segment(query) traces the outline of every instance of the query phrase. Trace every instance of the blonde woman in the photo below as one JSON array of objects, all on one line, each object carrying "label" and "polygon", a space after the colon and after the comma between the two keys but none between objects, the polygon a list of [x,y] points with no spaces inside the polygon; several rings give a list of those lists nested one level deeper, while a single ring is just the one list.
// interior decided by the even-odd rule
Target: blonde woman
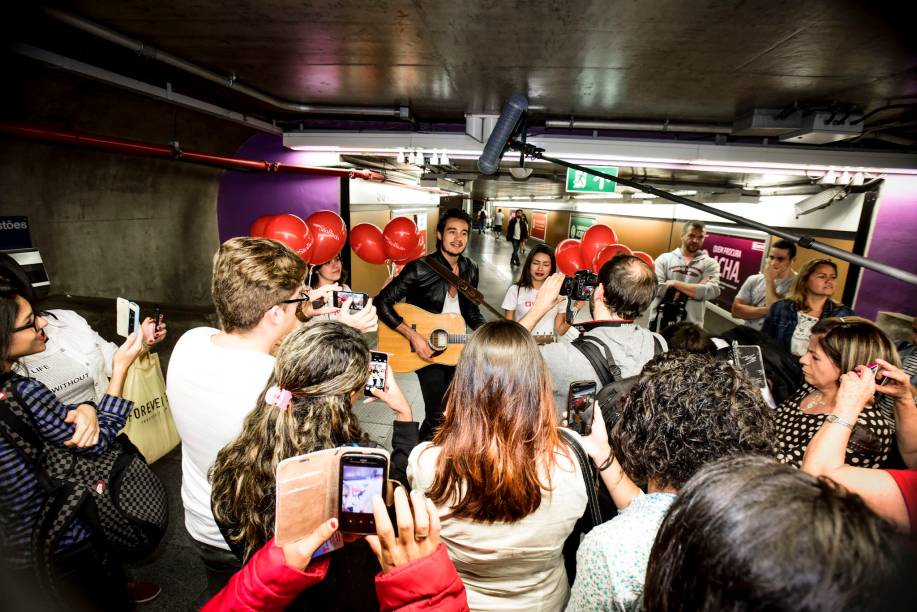
[{"label": "blonde woman", "polygon": [[854,315],[854,311],[846,306],[832,300],[837,280],[837,266],[833,261],[826,259],[816,259],[805,263],[799,273],[790,293],[786,298],[775,303],[767,313],[762,329],[763,333],[772,336],[781,343],[786,350],[800,358],[806,353],[813,326],[821,319],[832,317],[844,317]]},{"label": "blonde woman", "polygon": [[[212,508],[214,517],[230,548],[242,559],[247,559],[273,537],[276,465],[286,458],[323,449],[355,444],[369,444],[351,408],[362,394],[369,375],[369,350],[361,335],[353,329],[335,321],[315,321],[294,329],[279,347],[273,372],[254,409],[246,419],[240,435],[220,451],[212,470]],[[380,567],[366,543],[361,540],[331,553],[331,567],[327,579],[303,595],[291,609],[318,609],[379,610],[371,584]],[[404,481],[408,454],[417,442],[417,427],[410,407],[391,375],[386,389],[374,392],[394,413],[390,478]],[[367,586],[354,588],[351,584]]]}]

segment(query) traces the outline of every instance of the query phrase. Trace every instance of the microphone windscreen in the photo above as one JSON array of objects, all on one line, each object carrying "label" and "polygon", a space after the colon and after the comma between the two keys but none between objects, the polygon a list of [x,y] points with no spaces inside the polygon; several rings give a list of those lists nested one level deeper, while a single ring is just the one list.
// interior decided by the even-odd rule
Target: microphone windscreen
[{"label": "microphone windscreen", "polygon": [[497,171],[502,157],[523,113],[528,109],[527,99],[519,93],[514,93],[507,101],[478,161],[478,168],[481,173],[489,175]]}]

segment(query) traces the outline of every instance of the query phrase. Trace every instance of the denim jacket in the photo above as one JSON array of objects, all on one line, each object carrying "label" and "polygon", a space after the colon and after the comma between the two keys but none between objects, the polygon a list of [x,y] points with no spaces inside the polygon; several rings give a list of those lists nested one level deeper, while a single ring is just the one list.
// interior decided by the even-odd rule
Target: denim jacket
[{"label": "denim jacket", "polygon": [[[767,314],[763,325],[762,332],[775,338],[789,352],[794,331],[798,321],[798,307],[794,301],[786,299],[775,302]],[[820,319],[832,317],[852,316],[855,312],[847,306],[828,300],[825,305]]]}]

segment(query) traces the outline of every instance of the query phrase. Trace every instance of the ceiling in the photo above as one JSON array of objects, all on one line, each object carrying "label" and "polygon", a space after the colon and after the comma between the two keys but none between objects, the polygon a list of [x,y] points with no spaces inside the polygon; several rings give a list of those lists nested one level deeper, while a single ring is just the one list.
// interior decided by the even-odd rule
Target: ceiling
[{"label": "ceiling", "polygon": [[[775,0],[728,2],[720,0],[671,0],[495,2],[491,0],[337,0],[328,2],[271,0],[139,0],[125,1],[79,0],[55,3],[58,7],[222,74],[235,76],[239,82],[288,100],[315,104],[386,106],[407,105],[417,121],[461,121],[465,113],[496,112],[513,91],[525,93],[536,116],[551,118],[674,120],[731,123],[736,115],[754,108],[835,103],[855,105],[866,111],[896,102],[917,102],[917,40],[908,29],[900,4],[838,0]],[[159,66],[108,44],[88,44],[85,36],[34,11],[23,16],[30,40],[102,63],[121,63],[137,78],[158,74]],[[211,84],[209,98],[226,98],[227,92]],[[260,107],[249,100],[237,100],[235,106]],[[296,118],[261,107],[262,113]],[[879,118],[884,121],[901,113],[899,109]]]},{"label": "ceiling", "polygon": [[[33,7],[17,8],[5,36],[11,43],[23,42],[148,83],[164,85],[210,103],[281,125],[346,129],[461,130],[466,113],[497,113],[509,94],[521,91],[530,101],[530,127],[541,133],[581,133],[574,129],[544,127],[549,120],[587,120],[729,126],[756,107],[785,112],[825,109],[842,117],[851,112],[866,113],[864,135],[824,147],[917,150],[917,41],[899,3],[840,0],[691,0],[521,1],[337,0],[328,2],[275,0],[72,0],[51,5],[144,43],[142,54],[87,34]],[[426,168],[424,177],[474,181],[473,197],[563,196],[563,168],[536,163],[534,176],[526,182],[513,181],[505,172],[494,178],[478,177],[473,162],[457,160],[448,168]],[[407,108],[410,118],[291,112],[150,59],[151,46],[277,98],[311,105]],[[755,177],[715,172],[697,176],[684,172],[622,168],[621,174],[668,189],[697,188],[709,194],[742,192]],[[640,137],[694,140],[741,141],[749,132],[700,131],[640,133]],[[354,164],[420,174],[415,167],[394,167],[391,159],[349,158]],[[797,176],[773,179],[775,185],[805,186],[816,181]],[[620,135],[628,130],[615,129],[601,134]]]}]

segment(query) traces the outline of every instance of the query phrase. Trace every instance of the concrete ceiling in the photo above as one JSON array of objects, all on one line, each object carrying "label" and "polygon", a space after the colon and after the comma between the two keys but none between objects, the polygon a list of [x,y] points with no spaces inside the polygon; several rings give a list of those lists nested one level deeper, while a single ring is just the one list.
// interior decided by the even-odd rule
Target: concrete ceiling
[{"label": "concrete ceiling", "polygon": [[[528,96],[536,118],[671,120],[731,123],[736,115],[753,108],[836,103],[856,105],[864,111],[895,103],[917,102],[917,45],[899,4],[837,0],[763,0],[728,2],[721,0],[656,0],[497,2],[490,0],[338,0],[329,2],[269,0],[136,0],[128,1],[77,0],[56,4],[64,9],[279,97],[304,103],[342,105],[409,105],[414,120],[460,122],[465,113],[496,112],[509,94],[519,90]],[[130,53],[110,45],[92,45],[60,25],[55,27],[35,26],[31,41],[53,45],[99,63],[124,62],[136,78],[159,73],[149,60],[118,59]],[[208,98],[274,116],[279,114],[207,83]],[[882,122],[908,112],[906,108],[875,117]]]}]

